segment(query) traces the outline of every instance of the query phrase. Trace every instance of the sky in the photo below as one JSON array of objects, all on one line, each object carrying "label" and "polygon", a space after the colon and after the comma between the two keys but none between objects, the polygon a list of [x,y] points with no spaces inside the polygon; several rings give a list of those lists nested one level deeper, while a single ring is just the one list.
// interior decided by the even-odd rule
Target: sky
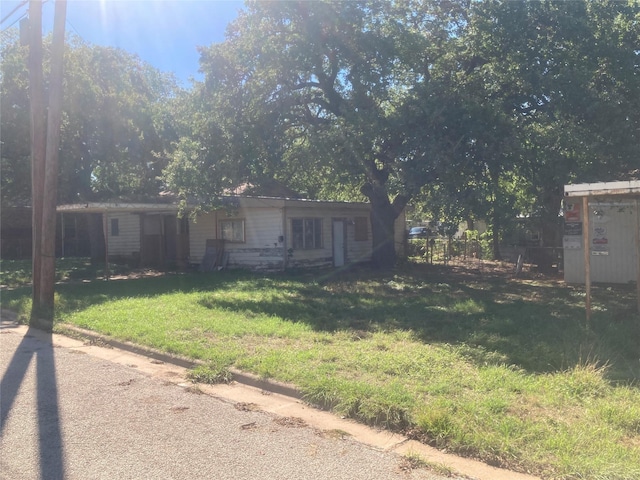
[{"label": "sky", "polygon": [[[237,17],[238,12],[243,6],[243,2],[236,0],[68,0],[66,32],[80,37],[90,44],[118,47],[134,54],[164,72],[173,72],[185,88],[190,85],[189,78],[202,79],[202,75],[198,73],[199,57],[196,46],[206,46],[223,41],[227,25]],[[1,0],[2,31],[27,13],[29,7],[25,4],[9,17],[5,19],[21,1]],[[43,7],[43,26],[45,31],[51,31],[54,14],[54,0],[47,0]]]}]

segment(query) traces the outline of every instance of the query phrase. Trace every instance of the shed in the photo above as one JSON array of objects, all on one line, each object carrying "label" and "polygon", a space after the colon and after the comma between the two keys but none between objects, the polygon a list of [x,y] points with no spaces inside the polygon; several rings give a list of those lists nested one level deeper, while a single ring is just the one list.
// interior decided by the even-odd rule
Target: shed
[{"label": "shed", "polygon": [[566,185],[564,191],[564,233],[563,237],[565,281],[572,283],[585,283],[587,290],[587,305],[589,316],[591,282],[614,283],[626,283],[635,282],[638,289],[638,311],[640,308],[640,180]]}]

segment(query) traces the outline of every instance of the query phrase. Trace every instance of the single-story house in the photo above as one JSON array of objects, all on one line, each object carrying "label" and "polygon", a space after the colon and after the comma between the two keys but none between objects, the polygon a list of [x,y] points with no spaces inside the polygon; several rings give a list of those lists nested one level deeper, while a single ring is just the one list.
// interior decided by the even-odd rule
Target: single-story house
[{"label": "single-story house", "polygon": [[[166,203],[90,203],[58,206],[58,213],[73,213],[102,214],[105,236],[106,257],[112,261],[118,259],[133,261],[143,266],[196,265],[209,269],[217,266],[240,267],[255,269],[282,270],[286,268],[321,266],[342,266],[346,264],[370,261],[372,253],[372,241],[370,215],[371,204],[356,202],[320,201],[285,198],[238,196],[222,197],[222,207],[210,212],[178,217],[178,205]],[[403,255],[405,243],[404,231],[405,219],[402,213],[396,220],[395,236],[396,252]]]},{"label": "single-story house", "polygon": [[[623,181],[570,185],[565,185],[564,216],[564,233],[563,237],[565,281],[572,283],[585,283],[585,259],[588,259],[591,280],[595,282],[612,283],[625,283],[637,281],[639,273],[638,244],[640,237],[640,214],[638,207],[640,196],[640,181]],[[585,253],[585,237],[589,242]]]}]

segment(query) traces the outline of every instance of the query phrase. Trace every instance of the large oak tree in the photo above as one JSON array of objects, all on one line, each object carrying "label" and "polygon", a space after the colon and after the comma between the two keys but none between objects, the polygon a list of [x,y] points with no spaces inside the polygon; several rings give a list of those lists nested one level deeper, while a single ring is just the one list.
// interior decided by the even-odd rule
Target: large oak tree
[{"label": "large oak tree", "polygon": [[[427,128],[432,111],[412,108],[417,94],[429,81],[430,51],[434,51],[429,35],[450,36],[451,21],[444,21],[437,26],[436,17],[423,2],[384,1],[248,2],[246,9],[230,27],[225,42],[201,50],[201,69],[207,77],[194,93],[200,106],[194,120],[193,136],[182,141],[167,174],[169,185],[183,193],[211,199],[225,188],[246,182],[256,183],[275,178],[304,190],[310,196],[323,193],[335,196],[339,190],[366,197],[372,204],[371,217],[375,264],[384,268],[395,263],[394,221],[431,172],[430,148],[410,142],[413,130]],[[424,28],[429,21],[434,23],[430,31]]]}]

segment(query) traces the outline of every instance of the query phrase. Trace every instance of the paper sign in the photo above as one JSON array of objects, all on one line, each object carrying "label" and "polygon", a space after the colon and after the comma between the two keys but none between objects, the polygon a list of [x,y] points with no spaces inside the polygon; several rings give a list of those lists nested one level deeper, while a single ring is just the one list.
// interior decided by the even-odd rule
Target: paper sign
[{"label": "paper sign", "polygon": [[564,227],[564,233],[565,235],[576,236],[581,236],[582,234],[582,222],[565,222]]},{"label": "paper sign", "polygon": [[570,222],[576,222],[580,220],[580,204],[566,204],[564,213],[565,221]]}]

